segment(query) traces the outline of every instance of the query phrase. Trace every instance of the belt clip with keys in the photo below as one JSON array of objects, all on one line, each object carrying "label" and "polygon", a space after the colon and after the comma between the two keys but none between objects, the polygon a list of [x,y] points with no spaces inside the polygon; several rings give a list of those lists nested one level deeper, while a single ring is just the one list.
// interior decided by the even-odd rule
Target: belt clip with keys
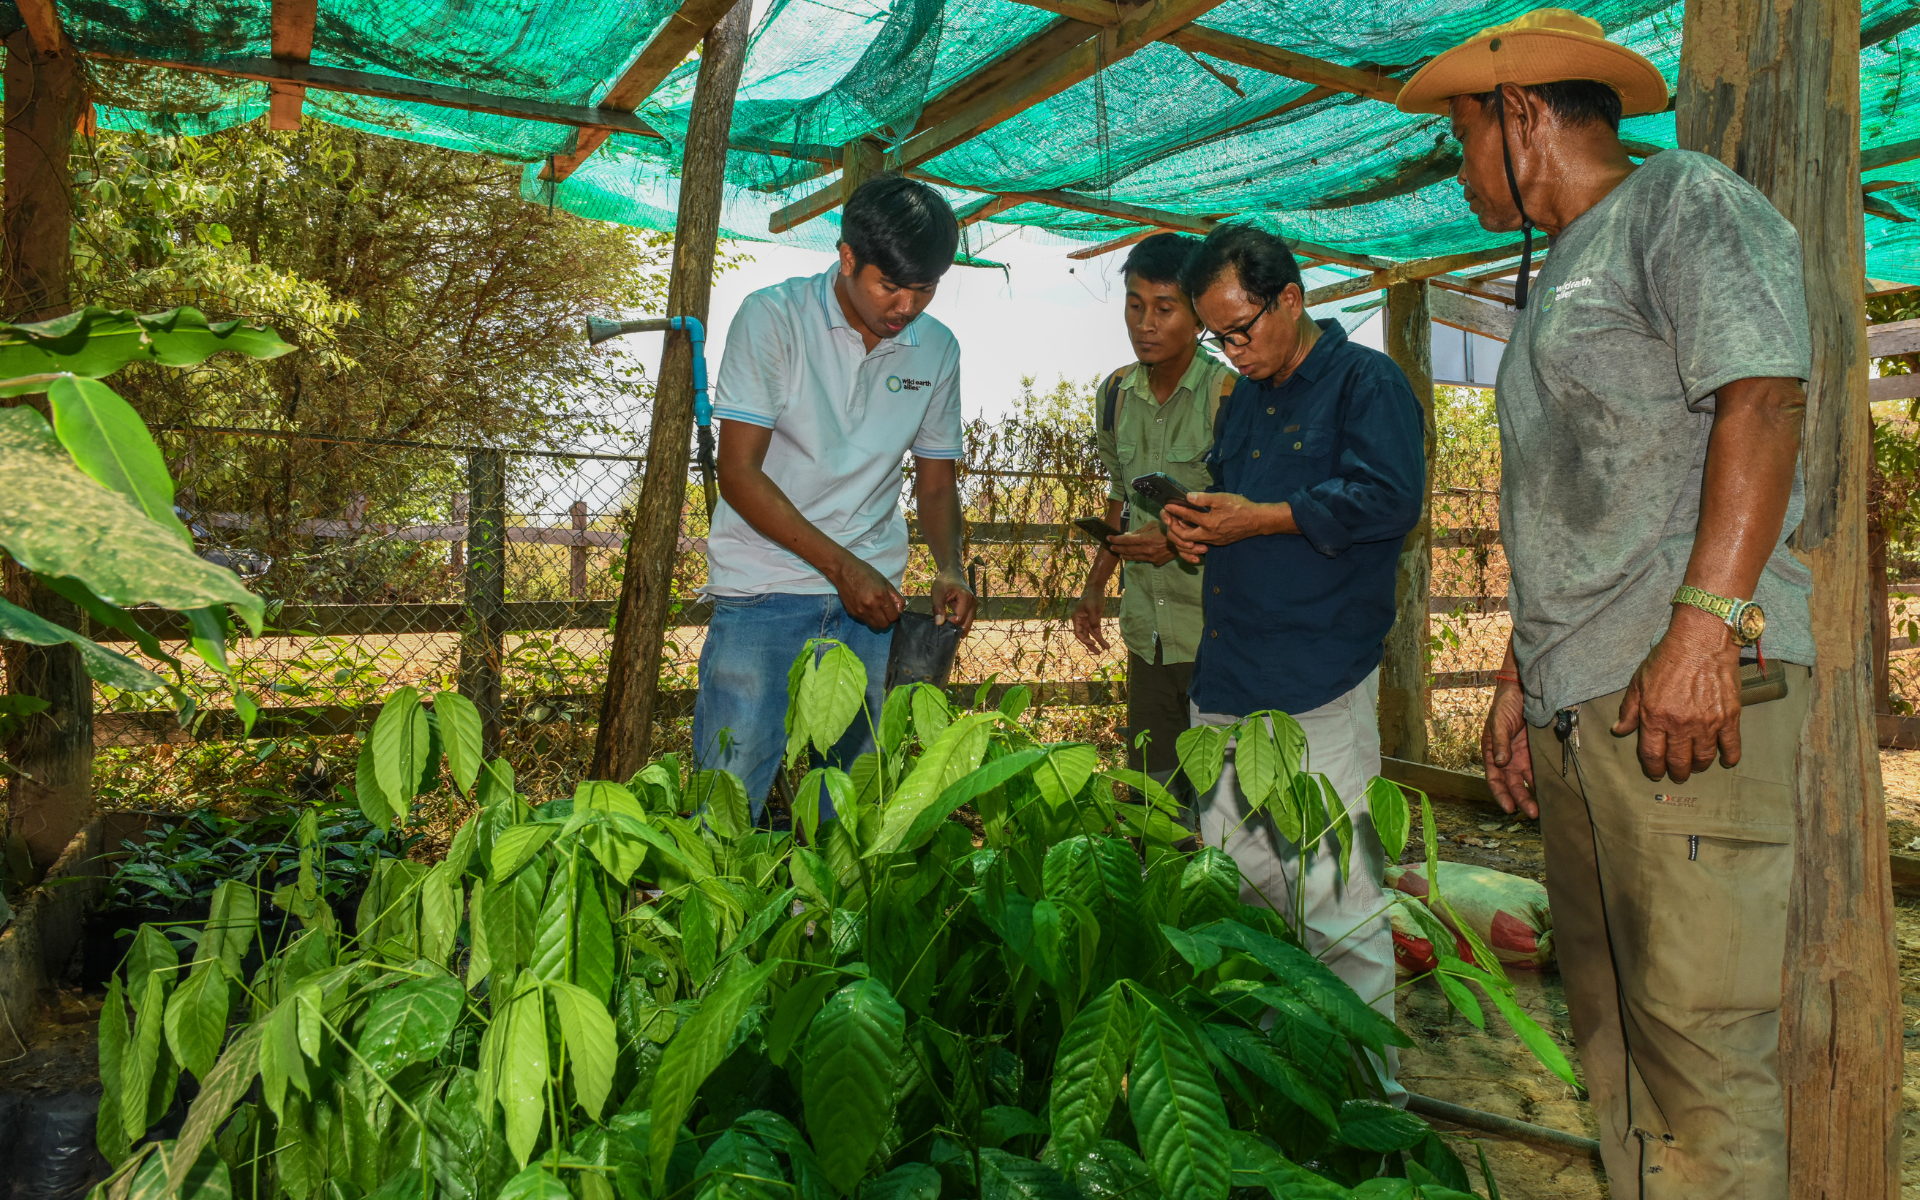
[{"label": "belt clip with keys", "polygon": [[1569,764],[1578,748],[1579,742],[1578,731],[1579,713],[1577,708],[1569,707],[1558,711],[1555,715],[1554,729],[1555,735],[1562,745],[1562,755],[1561,774],[1564,780],[1567,774]]}]

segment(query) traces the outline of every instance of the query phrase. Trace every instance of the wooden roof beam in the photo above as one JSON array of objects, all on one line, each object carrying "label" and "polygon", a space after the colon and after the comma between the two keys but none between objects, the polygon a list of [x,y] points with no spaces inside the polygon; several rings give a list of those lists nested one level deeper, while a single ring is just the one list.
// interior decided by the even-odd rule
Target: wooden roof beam
[{"label": "wooden roof beam", "polygon": [[1397,283],[1430,278],[1450,273],[1459,269],[1513,257],[1522,251],[1522,245],[1514,244],[1501,247],[1396,264],[1359,276],[1315,289],[1306,295],[1306,305],[1310,307],[1379,290]]},{"label": "wooden roof beam", "polygon": [[1157,228],[1148,227],[1103,243],[1073,251],[1066,256],[1073,260],[1090,260],[1132,245],[1164,231]]},{"label": "wooden roof beam", "polygon": [[1865,172],[1884,168],[1920,158],[1920,138],[1903,142],[1865,148],[1861,151],[1861,171]]},{"label": "wooden roof beam", "polygon": [[16,0],[16,5],[35,47],[44,55],[51,57],[57,56],[69,46],[53,0]]},{"label": "wooden roof beam", "polygon": [[[276,60],[305,65],[310,60],[317,17],[317,0],[271,0],[271,57]],[[270,97],[269,128],[273,130],[298,130],[300,126],[306,88],[297,83],[276,82],[269,85]]]},{"label": "wooden roof beam", "polygon": [[[1402,85],[1383,70],[1349,67],[1289,51],[1201,25],[1191,24],[1166,34],[1162,39],[1184,50],[1313,85],[1393,103]],[[1015,0],[1089,24],[1110,27],[1121,22],[1115,6],[1105,0]]]},{"label": "wooden roof beam", "polygon": [[[739,0],[685,0],[599,101],[599,108],[633,113],[690,53]],[[574,148],[568,153],[554,157],[540,175],[541,180],[563,181],[607,140],[611,130],[582,128],[574,140]]]},{"label": "wooden roof beam", "polygon": [[[920,129],[886,156],[885,169],[900,170],[923,163],[1089,78],[1099,70],[1129,56],[1215,7],[1221,0],[1155,0],[1124,14],[1119,24],[1100,30],[1061,56],[967,104],[935,124]],[[833,209],[841,200],[837,182],[779,210],[768,223],[771,232],[781,232]]]},{"label": "wooden roof beam", "polygon": [[386,75],[263,58],[242,59],[220,64],[202,64],[89,52],[91,58],[269,83],[289,83],[322,90],[533,120],[586,129],[600,129],[658,138],[662,135],[634,113],[602,108],[561,104],[508,96]]}]

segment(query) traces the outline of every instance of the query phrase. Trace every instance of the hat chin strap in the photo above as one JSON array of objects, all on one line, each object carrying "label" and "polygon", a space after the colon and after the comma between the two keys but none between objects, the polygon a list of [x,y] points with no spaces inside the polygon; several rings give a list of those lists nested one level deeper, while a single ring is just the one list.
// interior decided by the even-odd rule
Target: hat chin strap
[{"label": "hat chin strap", "polygon": [[1515,303],[1517,308],[1524,312],[1527,306],[1531,266],[1532,242],[1535,227],[1525,208],[1515,173],[1508,139],[1504,108],[1504,94],[1496,88],[1496,104],[1502,137],[1503,160],[1512,198],[1520,215],[1523,235],[1523,249],[1522,262],[1515,289]]}]

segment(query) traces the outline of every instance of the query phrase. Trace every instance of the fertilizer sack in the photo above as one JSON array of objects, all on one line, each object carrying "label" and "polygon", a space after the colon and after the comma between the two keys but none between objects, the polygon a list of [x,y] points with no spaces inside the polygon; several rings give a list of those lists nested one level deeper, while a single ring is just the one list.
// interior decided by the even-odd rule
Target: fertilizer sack
[{"label": "fertilizer sack", "polygon": [[[1546,890],[1540,883],[1488,868],[1453,862],[1440,862],[1440,886],[1444,899],[1504,967],[1537,970],[1553,963],[1552,923]],[[1397,965],[1413,973],[1423,973],[1437,966],[1434,951],[1420,926],[1396,908],[1391,917]],[[1386,868],[1385,884],[1426,904],[1455,935],[1457,957],[1473,962],[1468,944],[1445,906],[1431,904],[1425,866]]]}]

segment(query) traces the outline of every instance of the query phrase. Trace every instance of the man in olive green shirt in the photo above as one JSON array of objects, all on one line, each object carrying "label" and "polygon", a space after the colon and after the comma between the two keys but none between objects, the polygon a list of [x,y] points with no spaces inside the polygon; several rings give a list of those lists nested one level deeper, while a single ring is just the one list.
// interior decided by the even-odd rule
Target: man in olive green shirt
[{"label": "man in olive green shirt", "polygon": [[[1199,347],[1200,323],[1177,280],[1181,268],[1199,243],[1198,239],[1162,233],[1137,243],[1124,265],[1127,330],[1138,360],[1104,380],[1096,400],[1097,450],[1111,481],[1105,521],[1118,529],[1127,513],[1125,534],[1108,540],[1096,559],[1073,617],[1076,638],[1096,654],[1109,649],[1102,627],[1106,585],[1119,563],[1126,562],[1120,625],[1128,653],[1128,724],[1133,742],[1146,733],[1146,748],[1129,748],[1129,763],[1164,784],[1173,784],[1177,768],[1176,739],[1190,724],[1188,692],[1201,624],[1201,573],[1172,552],[1157,516],[1127,485],[1139,475],[1163,471],[1191,491],[1204,491],[1213,483],[1205,460],[1213,441],[1213,418],[1238,375]],[[1187,813],[1183,821],[1191,829],[1191,797],[1182,797]]]}]

